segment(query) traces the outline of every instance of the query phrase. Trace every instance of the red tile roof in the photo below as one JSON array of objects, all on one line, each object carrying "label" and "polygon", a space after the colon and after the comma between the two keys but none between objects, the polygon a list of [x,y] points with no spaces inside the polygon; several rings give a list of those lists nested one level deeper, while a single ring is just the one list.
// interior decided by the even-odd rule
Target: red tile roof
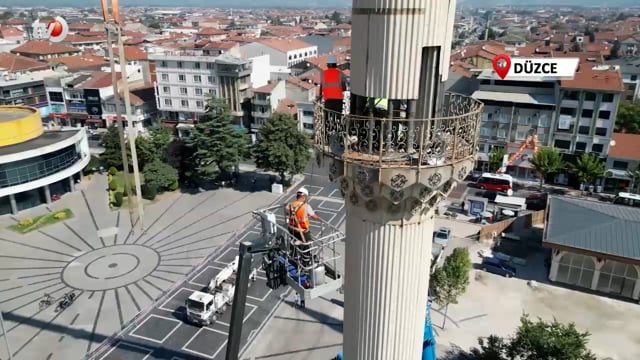
[{"label": "red tile roof", "polygon": [[210,36],[225,35],[229,35],[228,31],[213,28],[209,27],[203,27],[198,31],[197,35],[204,36]]},{"label": "red tile roof", "polygon": [[28,57],[18,55],[4,52],[0,54],[0,69],[6,70],[11,72],[24,71],[32,71],[45,70],[49,68],[49,65],[45,62],[40,61],[32,59]]},{"label": "red tile roof", "polygon": [[288,99],[284,99],[280,100],[276,108],[275,112],[284,113],[293,116],[297,115],[297,107],[296,103],[292,100]]},{"label": "red tile roof", "polygon": [[[111,72],[106,72],[96,71],[91,74],[91,78],[86,81],[82,84],[81,84],[80,88],[89,89],[97,89],[109,87],[113,84],[112,81]],[[117,80],[121,80],[122,76],[119,71],[116,75]]]},{"label": "red tile roof", "polygon": [[68,25],[69,29],[89,29],[93,28],[96,24],[90,23],[71,23],[69,24]]},{"label": "red tile roof", "polygon": [[342,38],[335,41],[333,45],[336,46],[350,46],[351,44],[351,37],[344,37],[346,38]]},{"label": "red tile roof", "polygon": [[67,53],[80,53],[80,50],[74,47],[58,43],[54,43],[49,41],[29,41],[11,50],[12,53],[19,54],[42,55],[56,54]]},{"label": "red tile roof", "polygon": [[19,37],[23,37],[25,33],[21,30],[15,27],[0,27],[0,38]]},{"label": "red tile roof", "polygon": [[574,79],[570,80],[561,80],[561,88],[584,89],[606,91],[620,92],[624,91],[624,88],[621,75],[619,70],[593,70],[593,65],[588,63],[581,63],[578,70],[575,75]]},{"label": "red tile roof", "polygon": [[327,61],[330,56],[335,56],[338,63],[338,65],[344,64],[348,62],[347,58],[347,54],[343,53],[334,52],[326,54],[321,56],[310,58],[304,59],[309,63],[322,70],[327,70]]},{"label": "red tile roof", "polygon": [[49,64],[64,64],[69,71],[94,68],[99,68],[103,66],[108,66],[109,62],[102,57],[98,56],[86,55],[80,55],[76,56],[71,56],[54,58],[49,60]]},{"label": "red tile roof", "polygon": [[612,138],[615,142],[615,146],[610,146],[609,149],[608,156],[612,158],[631,159],[636,160],[640,160],[640,134],[613,133]]},{"label": "red tile roof", "polygon": [[295,77],[291,77],[286,80],[286,81],[301,88],[308,90],[314,89],[315,87],[314,85],[307,81],[302,80],[299,78]]},{"label": "red tile roof", "polygon": [[[134,46],[125,46],[124,49],[125,54],[125,59],[129,61],[143,60],[147,60],[148,59],[147,54],[144,50],[138,47]],[[117,47],[113,47],[114,55],[119,55],[119,50]]]},{"label": "red tile roof", "polygon": [[65,43],[75,44],[90,43],[103,43],[107,41],[107,36],[103,34],[94,36],[86,36],[78,34],[68,34],[63,41]]},{"label": "red tile roof", "polygon": [[288,39],[266,39],[258,40],[258,42],[274,49],[285,53],[291,51],[312,47],[313,46],[301,40],[293,38]]},{"label": "red tile roof", "polygon": [[202,48],[206,49],[227,50],[231,49],[239,45],[238,43],[232,42],[209,42]]},{"label": "red tile roof", "polygon": [[253,89],[253,92],[256,93],[271,93],[279,83],[279,81],[272,81],[266,85]]}]

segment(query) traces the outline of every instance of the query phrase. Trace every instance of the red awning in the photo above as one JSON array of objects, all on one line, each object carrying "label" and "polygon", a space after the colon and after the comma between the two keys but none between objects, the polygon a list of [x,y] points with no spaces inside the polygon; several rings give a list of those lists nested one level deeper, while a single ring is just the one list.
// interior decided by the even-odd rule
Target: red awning
[{"label": "red awning", "polygon": [[91,123],[97,123],[101,124],[105,121],[102,119],[86,119],[86,122]]}]

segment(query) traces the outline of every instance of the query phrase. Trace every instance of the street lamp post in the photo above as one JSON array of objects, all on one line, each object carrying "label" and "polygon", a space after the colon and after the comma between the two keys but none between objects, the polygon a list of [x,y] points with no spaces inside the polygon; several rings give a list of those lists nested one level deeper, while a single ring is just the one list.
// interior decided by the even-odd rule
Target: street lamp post
[{"label": "street lamp post", "polygon": [[12,360],[12,351],[11,351],[8,339],[8,335],[5,327],[3,318],[2,311],[0,311],[0,325],[2,332],[3,337],[4,337],[9,360]]}]

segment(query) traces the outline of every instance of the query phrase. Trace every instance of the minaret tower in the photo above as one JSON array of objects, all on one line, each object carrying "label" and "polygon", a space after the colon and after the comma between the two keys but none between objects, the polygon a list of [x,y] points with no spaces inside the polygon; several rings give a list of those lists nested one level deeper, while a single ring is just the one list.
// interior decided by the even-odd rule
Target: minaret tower
[{"label": "minaret tower", "polygon": [[434,215],[437,205],[474,167],[482,104],[469,97],[444,92],[444,83],[447,79],[456,0],[353,0],[350,103],[348,115],[325,112],[322,103],[316,103],[315,120],[315,145],[319,164],[324,159],[328,162],[331,180],[339,182],[346,204],[346,244],[344,286],[344,358],[350,360],[415,360],[421,357],[426,313]]}]

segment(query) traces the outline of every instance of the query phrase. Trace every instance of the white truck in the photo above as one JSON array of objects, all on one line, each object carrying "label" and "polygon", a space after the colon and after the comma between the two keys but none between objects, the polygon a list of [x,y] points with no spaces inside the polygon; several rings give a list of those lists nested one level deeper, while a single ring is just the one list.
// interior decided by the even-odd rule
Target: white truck
[{"label": "white truck", "polygon": [[[194,291],[186,301],[187,315],[188,321],[202,325],[208,326],[216,321],[216,314],[221,314],[225,312],[228,306],[232,305],[235,292],[235,287],[236,275],[238,264],[238,257],[236,257],[232,263],[227,266],[210,281],[206,292]],[[251,281],[256,281],[257,269],[253,269],[250,275]]]}]

